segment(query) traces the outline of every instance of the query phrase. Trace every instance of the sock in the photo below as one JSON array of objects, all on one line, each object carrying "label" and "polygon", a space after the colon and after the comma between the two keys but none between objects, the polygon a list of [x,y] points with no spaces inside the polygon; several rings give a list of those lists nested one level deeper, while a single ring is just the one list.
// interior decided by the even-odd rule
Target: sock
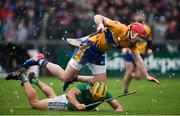
[{"label": "sock", "polygon": [[29,82],[29,80],[27,76],[28,75],[23,74],[21,78],[22,84],[21,82],[22,87],[25,82]]},{"label": "sock", "polygon": [[78,82],[78,75],[76,75],[72,78],[72,82]]},{"label": "sock", "polygon": [[33,59],[31,58],[27,60],[23,63],[22,67],[26,69],[27,69],[31,66],[36,65],[38,65],[38,62],[30,61]]},{"label": "sock", "polygon": [[128,93],[128,89],[124,89],[123,91],[123,95],[124,94]]},{"label": "sock", "polygon": [[44,66],[44,67],[50,62],[48,60],[44,59],[40,59],[38,62],[40,66]]},{"label": "sock", "polygon": [[38,85],[40,81],[38,78],[32,78],[30,82],[33,84]]}]

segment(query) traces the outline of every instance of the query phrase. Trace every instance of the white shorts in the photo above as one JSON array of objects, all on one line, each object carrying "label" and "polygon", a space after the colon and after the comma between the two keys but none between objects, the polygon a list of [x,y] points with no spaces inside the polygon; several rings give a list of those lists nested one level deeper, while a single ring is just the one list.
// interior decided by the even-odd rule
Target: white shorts
[{"label": "white shorts", "polygon": [[65,95],[60,95],[62,96],[58,96],[54,98],[52,98],[49,100],[48,109],[53,110],[67,110],[67,106],[66,108],[68,101]]},{"label": "white shorts", "polygon": [[[98,65],[90,63],[88,63],[88,65],[93,74],[97,74],[106,73],[106,65]],[[74,69],[79,71],[82,67],[82,64],[77,63],[72,57],[69,62],[69,63]]]}]

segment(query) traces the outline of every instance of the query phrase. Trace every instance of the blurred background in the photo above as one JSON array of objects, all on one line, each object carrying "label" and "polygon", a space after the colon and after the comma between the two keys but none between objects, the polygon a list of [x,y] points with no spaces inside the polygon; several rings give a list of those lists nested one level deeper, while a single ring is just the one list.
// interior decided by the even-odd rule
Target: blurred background
[{"label": "blurred background", "polygon": [[[132,17],[137,10],[142,10],[145,12],[146,22],[152,29],[153,48],[153,56],[147,57],[145,60],[146,65],[151,72],[157,75],[161,75],[164,74],[170,78],[180,74],[180,10],[180,0],[1,0],[0,3],[0,76],[19,68],[27,58],[31,57],[38,52],[44,53],[49,60],[62,66],[65,67],[73,52],[73,46],[68,45],[65,39],[69,37],[77,38],[82,37],[96,31],[96,27],[93,20],[93,16],[96,14],[100,14],[128,25],[132,22]],[[122,75],[124,70],[124,60],[121,56],[107,62],[108,74],[116,76]],[[121,51],[114,50],[113,52],[108,52],[107,57],[115,56],[121,52]],[[43,69],[40,70],[40,75],[48,75],[48,73]],[[86,68],[79,73],[89,73]]]}]

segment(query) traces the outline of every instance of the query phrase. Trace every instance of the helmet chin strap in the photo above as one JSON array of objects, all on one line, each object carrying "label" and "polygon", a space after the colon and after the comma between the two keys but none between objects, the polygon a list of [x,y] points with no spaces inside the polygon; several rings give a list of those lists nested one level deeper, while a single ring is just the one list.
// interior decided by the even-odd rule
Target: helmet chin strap
[{"label": "helmet chin strap", "polygon": [[129,39],[131,43],[136,43],[135,37],[136,38],[138,34],[138,33],[133,34],[132,30],[129,30],[128,34],[127,35],[127,36]]},{"label": "helmet chin strap", "polygon": [[132,30],[130,30],[130,35],[131,39],[135,39],[138,34],[139,33],[135,33],[134,36]]}]

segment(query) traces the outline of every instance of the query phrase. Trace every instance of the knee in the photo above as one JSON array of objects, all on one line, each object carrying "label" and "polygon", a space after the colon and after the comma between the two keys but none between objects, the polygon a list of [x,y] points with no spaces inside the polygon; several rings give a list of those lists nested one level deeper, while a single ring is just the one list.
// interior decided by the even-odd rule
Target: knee
[{"label": "knee", "polygon": [[140,70],[138,70],[135,72],[135,76],[140,78],[141,76],[142,78],[143,74]]},{"label": "knee", "polygon": [[65,72],[61,73],[60,75],[56,75],[58,78],[59,79],[64,82],[66,82],[70,81],[72,77],[68,76]]},{"label": "knee", "polygon": [[135,76],[138,78],[142,77],[140,76],[142,75],[137,73]]},{"label": "knee", "polygon": [[144,75],[139,73],[138,73],[134,76],[138,79],[139,79]]},{"label": "knee", "polygon": [[94,77],[89,78],[89,81],[92,83],[98,82],[102,82],[106,83],[107,81],[107,79],[106,74],[100,74],[96,75],[92,76]]},{"label": "knee", "polygon": [[126,69],[125,74],[126,77],[130,77],[133,72],[134,71],[130,69]]},{"label": "knee", "polygon": [[35,103],[30,102],[31,108],[33,109],[37,109],[37,107]]},{"label": "knee", "polygon": [[133,67],[128,67],[130,68],[126,68],[125,73],[128,74],[132,73],[133,71]]},{"label": "knee", "polygon": [[63,82],[67,82],[71,81],[72,77],[67,76],[63,76],[62,80]]},{"label": "knee", "polygon": [[30,104],[32,109],[38,109],[37,104],[36,105],[37,101],[31,101],[29,102]]}]

